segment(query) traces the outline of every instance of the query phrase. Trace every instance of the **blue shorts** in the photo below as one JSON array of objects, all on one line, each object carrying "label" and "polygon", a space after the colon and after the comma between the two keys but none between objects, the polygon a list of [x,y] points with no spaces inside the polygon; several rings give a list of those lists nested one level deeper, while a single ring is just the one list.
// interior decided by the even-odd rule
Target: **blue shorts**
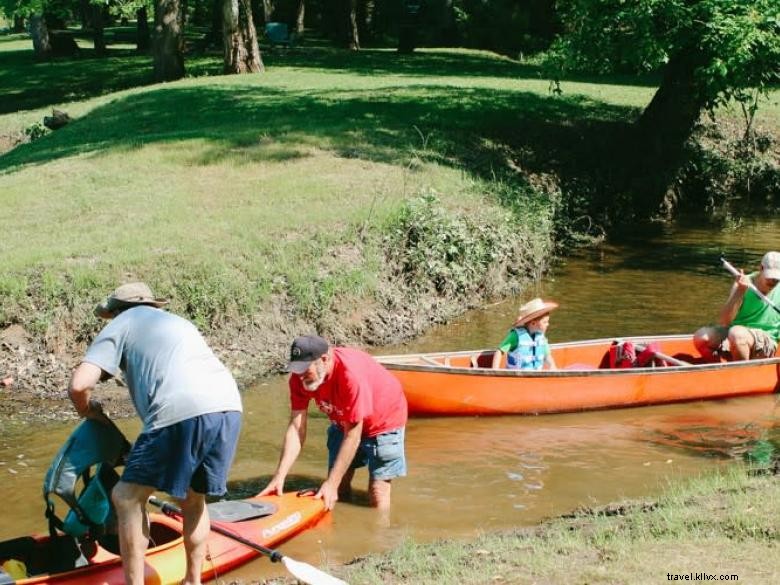
[{"label": "blue shorts", "polygon": [[[407,474],[405,455],[405,428],[403,427],[371,437],[362,438],[350,468],[354,469],[368,465],[369,474],[370,478],[378,480],[390,480],[397,477],[403,477]],[[328,471],[333,467],[344,436],[342,428],[332,423],[327,432],[327,445],[329,453],[328,464]]]},{"label": "blue shorts", "polygon": [[228,411],[197,416],[166,427],[141,433],[127,458],[121,480],[128,483],[150,486],[167,493],[176,498],[184,499],[190,489],[202,494],[220,496],[227,492],[227,477],[235,452],[241,425],[241,413],[237,411]]}]

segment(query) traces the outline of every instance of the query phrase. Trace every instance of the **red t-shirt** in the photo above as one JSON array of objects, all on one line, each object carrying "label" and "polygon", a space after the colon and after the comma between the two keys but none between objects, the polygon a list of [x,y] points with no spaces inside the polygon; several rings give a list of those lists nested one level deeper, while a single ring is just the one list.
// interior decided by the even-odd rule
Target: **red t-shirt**
[{"label": "red t-shirt", "polygon": [[407,419],[407,403],[399,381],[370,355],[358,349],[334,347],[333,352],[333,370],[316,391],[309,391],[305,389],[299,377],[293,374],[289,380],[292,410],[306,410],[310,400],[314,399],[319,409],[327,415],[330,420],[338,424],[363,422],[362,437],[370,437],[405,426]]}]

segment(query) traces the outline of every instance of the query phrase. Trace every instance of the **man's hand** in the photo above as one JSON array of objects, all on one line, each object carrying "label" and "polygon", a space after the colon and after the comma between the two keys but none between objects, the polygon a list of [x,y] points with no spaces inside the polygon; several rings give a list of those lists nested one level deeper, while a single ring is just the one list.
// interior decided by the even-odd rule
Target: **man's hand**
[{"label": "man's hand", "polygon": [[283,491],[285,479],[284,477],[277,477],[275,476],[262,491],[258,494],[259,496],[268,495],[276,495],[280,496],[284,493]]},{"label": "man's hand", "polygon": [[323,499],[326,510],[332,510],[338,500],[338,486],[333,484],[330,480],[326,480],[322,485],[315,496],[318,499]]},{"label": "man's hand", "polygon": [[749,277],[745,274],[743,270],[740,270],[739,276],[735,277],[735,281],[738,289],[743,293],[750,288],[751,284]]}]

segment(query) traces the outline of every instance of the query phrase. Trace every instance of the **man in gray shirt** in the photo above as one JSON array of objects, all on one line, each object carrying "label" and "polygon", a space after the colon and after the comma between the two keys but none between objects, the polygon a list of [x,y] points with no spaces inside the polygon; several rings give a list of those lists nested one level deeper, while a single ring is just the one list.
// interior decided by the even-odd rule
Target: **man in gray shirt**
[{"label": "man in gray shirt", "polygon": [[161,309],[168,301],[156,298],[144,282],[121,285],[95,310],[98,316],[111,320],[93,341],[82,362],[73,372],[68,394],[80,416],[99,419],[103,416],[99,402],[90,398],[98,381],[123,373],[131,398],[144,426],[127,459],[122,477],[112,491],[112,500],[116,508],[121,553],[126,584],[143,585],[145,553],[148,543],[145,503],[155,490],[165,491],[181,501],[187,567],[183,585],[199,585],[210,521],[205,503],[206,495],[224,495],[227,476],[234,455],[240,429],[242,405],[236,384],[231,374],[215,355],[192,323]]}]

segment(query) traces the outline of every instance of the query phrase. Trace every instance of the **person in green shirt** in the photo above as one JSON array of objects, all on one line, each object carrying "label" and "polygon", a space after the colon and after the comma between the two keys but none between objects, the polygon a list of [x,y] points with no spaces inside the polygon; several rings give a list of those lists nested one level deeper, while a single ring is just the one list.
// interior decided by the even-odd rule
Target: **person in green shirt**
[{"label": "person in green shirt", "polygon": [[742,360],[771,357],[775,355],[780,334],[780,313],[759,297],[750,287],[751,283],[775,305],[780,305],[780,289],[777,285],[780,280],[780,252],[771,251],[764,254],[758,271],[750,274],[740,271],[740,275],[736,277],[728,298],[720,311],[718,325],[701,327],[694,335],[694,344],[704,358],[713,361],[718,361],[723,354],[730,355],[732,360]]}]

